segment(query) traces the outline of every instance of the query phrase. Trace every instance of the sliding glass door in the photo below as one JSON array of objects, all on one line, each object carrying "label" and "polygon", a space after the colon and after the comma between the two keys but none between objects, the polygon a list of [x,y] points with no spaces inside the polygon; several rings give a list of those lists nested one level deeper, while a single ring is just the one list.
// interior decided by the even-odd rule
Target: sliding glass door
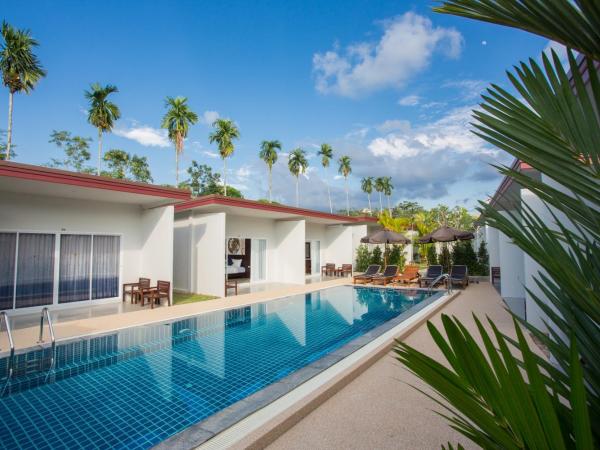
[{"label": "sliding glass door", "polygon": [[97,299],[117,297],[119,293],[119,268],[120,240],[118,236],[101,236],[95,235],[93,238],[93,256],[92,279],[92,299]]},{"label": "sliding glass door", "polygon": [[20,233],[18,240],[17,271],[16,284],[15,307],[20,308],[53,304],[54,285],[55,234]]},{"label": "sliding glass door", "polygon": [[91,249],[92,235],[61,235],[60,256],[59,287],[58,299],[59,303],[67,303],[81,301],[90,299]]},{"label": "sliding glass door", "polygon": [[251,281],[262,281],[266,280],[266,248],[267,246],[266,239],[251,239]]},{"label": "sliding glass door", "polygon": [[15,267],[16,246],[17,238],[17,233],[0,233],[0,310],[13,309],[14,297]]},{"label": "sliding glass door", "polygon": [[311,274],[314,275],[320,274],[320,241],[311,241],[310,244],[311,271]]}]

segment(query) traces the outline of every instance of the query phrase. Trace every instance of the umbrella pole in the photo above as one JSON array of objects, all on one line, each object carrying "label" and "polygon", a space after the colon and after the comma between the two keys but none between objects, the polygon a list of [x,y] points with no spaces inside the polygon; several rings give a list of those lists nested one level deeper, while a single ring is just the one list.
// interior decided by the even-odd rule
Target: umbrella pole
[{"label": "umbrella pole", "polygon": [[387,266],[387,247],[388,249],[387,245],[388,245],[386,241],[384,249],[384,270]]}]

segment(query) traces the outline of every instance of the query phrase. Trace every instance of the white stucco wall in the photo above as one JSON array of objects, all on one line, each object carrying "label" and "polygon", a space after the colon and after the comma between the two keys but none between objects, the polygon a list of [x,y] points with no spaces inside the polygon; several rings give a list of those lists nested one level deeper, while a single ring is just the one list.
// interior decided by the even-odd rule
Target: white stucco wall
[{"label": "white stucco wall", "polygon": [[[499,231],[496,229],[486,224],[485,229],[485,237],[489,258],[489,263],[490,267],[500,267],[499,241]],[[490,275],[491,277],[491,270]]]},{"label": "white stucco wall", "polygon": [[338,226],[328,226],[326,232],[326,248],[324,252],[324,263],[335,263],[337,267],[346,264],[354,263],[353,234],[352,227],[340,225]]},{"label": "white stucco wall", "polygon": [[276,264],[276,277],[278,281],[286,283],[305,284],[305,259],[304,255],[305,247],[305,220],[296,220],[292,221],[275,221],[275,235],[277,252],[274,263]]},{"label": "white stucco wall", "polygon": [[[5,231],[38,232],[53,233],[112,234],[121,236],[121,246],[120,283],[137,281],[138,277],[149,275],[154,283],[158,279],[172,281],[172,206],[156,208],[151,210],[144,210],[138,205],[119,204],[86,200],[81,200],[2,192],[0,196],[0,230]],[[61,307],[82,306],[86,302],[76,302],[68,305],[55,305]],[[115,296],[114,301],[121,300]]]},{"label": "white stucco wall", "polygon": [[[524,270],[524,255],[521,249],[514,244],[510,238],[500,231],[498,231],[499,256],[501,271],[501,286],[500,288],[502,297],[509,298],[525,298],[525,290],[524,285],[525,281]],[[507,216],[507,213],[501,211],[501,214]]]}]

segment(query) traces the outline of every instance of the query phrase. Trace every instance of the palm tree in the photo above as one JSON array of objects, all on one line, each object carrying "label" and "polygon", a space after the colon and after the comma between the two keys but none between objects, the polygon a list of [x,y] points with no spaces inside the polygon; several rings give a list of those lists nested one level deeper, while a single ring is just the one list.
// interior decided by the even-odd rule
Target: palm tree
[{"label": "palm tree", "polygon": [[[332,147],[328,144],[325,143],[321,145],[320,149],[317,153],[318,156],[321,156],[321,162],[324,169],[328,169],[330,161],[333,157],[333,151]],[[329,203],[330,208],[330,212],[333,213],[332,203],[331,199],[329,183],[325,182],[327,187]]]},{"label": "palm tree", "polygon": [[269,202],[272,202],[272,166],[277,162],[278,155],[277,151],[282,149],[282,145],[280,141],[276,140],[266,141],[267,140],[261,142],[261,150],[258,156],[268,165],[269,182]]},{"label": "palm tree", "polygon": [[384,182],[385,177],[379,177],[375,178],[374,186],[375,190],[379,193],[380,213],[381,214],[383,210],[382,195],[382,194],[385,189],[385,180]]},{"label": "palm tree", "polygon": [[347,178],[352,171],[351,166],[351,158],[348,156],[341,156],[338,161],[339,165],[338,172],[344,177],[345,183],[346,200],[347,214],[349,217],[349,209],[350,211],[349,202],[349,196]]},{"label": "palm tree", "polygon": [[391,182],[391,177],[383,177],[384,181],[383,192],[387,199],[388,206],[388,210],[391,217],[392,214],[390,202],[391,195],[394,188]]},{"label": "palm tree", "polygon": [[227,175],[226,158],[230,157],[234,151],[233,139],[239,139],[240,135],[239,130],[234,122],[228,119],[218,119],[214,121],[213,126],[215,129],[209,136],[209,142],[212,143],[217,142],[219,152],[224,164],[223,173],[224,195],[227,196]]},{"label": "palm tree", "polygon": [[2,73],[4,85],[9,89],[8,122],[6,152],[6,160],[10,160],[12,136],[13,97],[15,93],[21,92],[30,93],[34,88],[37,82],[46,75],[37,57],[33,52],[33,48],[39,45],[37,41],[32,38],[29,30],[17,30],[6,22],[2,22],[1,32],[4,42],[0,47],[0,70]]},{"label": "palm tree", "polygon": [[98,129],[98,157],[97,174],[100,175],[102,158],[102,136],[104,132],[110,132],[114,126],[114,122],[120,118],[120,110],[116,104],[108,100],[108,96],[113,93],[118,93],[117,87],[109,84],[103,87],[98,83],[93,83],[90,91],[84,91],[85,98],[89,101],[88,118],[88,122]]},{"label": "palm tree", "polygon": [[367,194],[368,198],[369,212],[371,213],[372,210],[371,205],[371,194],[373,190],[374,186],[374,178],[372,177],[366,177],[361,180],[361,189]]},{"label": "palm tree", "polygon": [[168,130],[169,139],[175,144],[176,180],[176,186],[179,186],[179,155],[183,153],[184,141],[188,134],[190,125],[196,124],[198,120],[197,114],[191,110],[187,104],[187,97],[167,97],[165,101],[165,106],[167,109],[162,121],[161,127]]},{"label": "palm tree", "polygon": [[297,148],[290,153],[288,163],[288,167],[290,171],[296,178],[296,206],[299,207],[299,175],[304,172],[308,166],[308,162],[306,158],[306,152],[300,148]]}]

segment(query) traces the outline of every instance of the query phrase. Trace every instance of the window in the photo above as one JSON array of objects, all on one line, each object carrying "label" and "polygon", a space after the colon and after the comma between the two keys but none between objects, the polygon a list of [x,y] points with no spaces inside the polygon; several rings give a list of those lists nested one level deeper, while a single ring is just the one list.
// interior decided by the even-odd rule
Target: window
[{"label": "window", "polygon": [[15,302],[16,308],[46,305],[53,304],[54,278],[55,234],[25,233],[20,233],[18,239],[17,272],[17,278]]},{"label": "window", "polygon": [[119,294],[120,236],[0,232],[0,310],[67,303],[117,297]]}]

